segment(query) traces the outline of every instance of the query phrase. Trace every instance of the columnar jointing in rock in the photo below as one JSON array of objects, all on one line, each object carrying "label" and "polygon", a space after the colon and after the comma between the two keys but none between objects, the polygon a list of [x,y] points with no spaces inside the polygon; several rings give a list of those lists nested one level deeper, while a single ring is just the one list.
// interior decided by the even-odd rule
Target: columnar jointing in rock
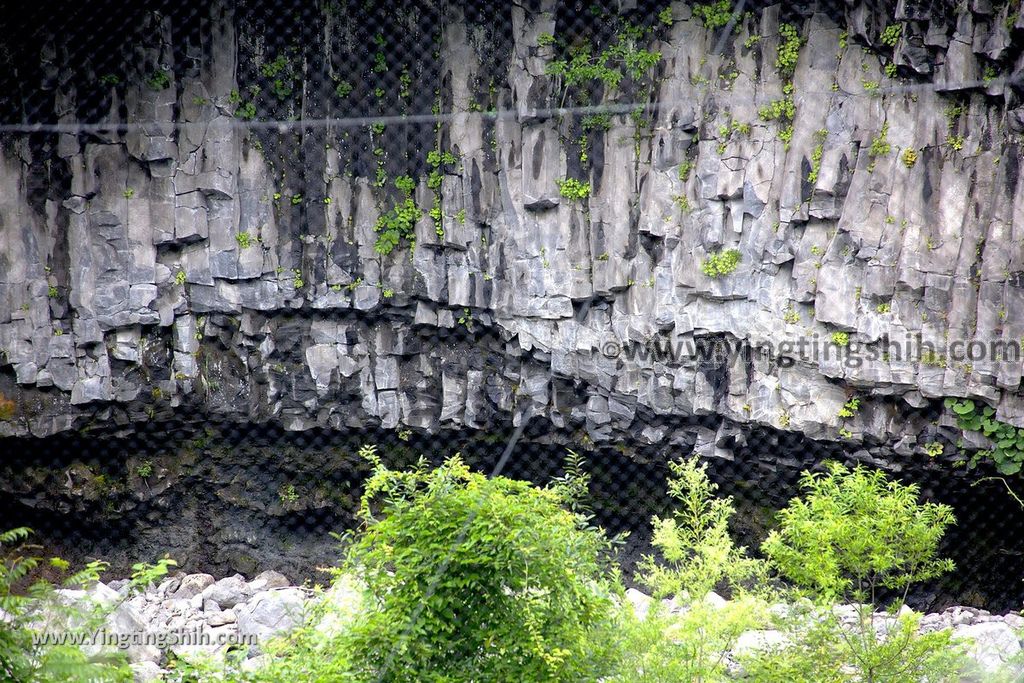
[{"label": "columnar jointing in rock", "polygon": [[[913,410],[950,396],[975,396],[998,406],[999,419],[1024,425],[1020,360],[984,358],[969,364],[876,355],[860,364],[780,355],[781,343],[842,333],[857,344],[875,345],[917,334],[940,349],[951,338],[1016,341],[1024,337],[1022,132],[1024,128],[1024,19],[1012,3],[972,3],[955,11],[847,2],[845,12],[798,14],[774,4],[739,17],[733,30],[709,30],[686,3],[623,10],[623,17],[645,28],[626,41],[660,56],[647,72],[588,90],[550,66],[588,36],[573,27],[568,10],[549,1],[482,10],[402,4],[388,24],[329,4],[322,14],[295,17],[289,42],[274,39],[281,26],[223,1],[180,16],[151,12],[122,48],[131,58],[120,78],[99,73],[59,35],[35,44],[34,67],[53,108],[34,119],[73,125],[86,97],[99,97],[107,113],[85,131],[4,134],[0,171],[0,391],[17,405],[0,435],[45,435],[82,426],[166,419],[188,407],[236,421],[280,420],[290,429],[367,426],[399,429],[478,428],[539,417],[576,439],[693,442],[658,416],[720,415],[723,429],[749,422],[906,452],[935,438],[936,427]],[[775,352],[713,360],[679,352],[710,338]],[[741,256],[734,273],[712,278],[702,264],[730,248]],[[795,66],[784,64],[789,24],[801,41]],[[669,343],[674,357],[609,351],[652,349]],[[854,396],[862,402],[852,418],[837,416]],[[594,36],[593,55],[620,38]],[[381,236],[391,228],[397,245],[381,248]],[[415,118],[434,108],[439,122]]]}]

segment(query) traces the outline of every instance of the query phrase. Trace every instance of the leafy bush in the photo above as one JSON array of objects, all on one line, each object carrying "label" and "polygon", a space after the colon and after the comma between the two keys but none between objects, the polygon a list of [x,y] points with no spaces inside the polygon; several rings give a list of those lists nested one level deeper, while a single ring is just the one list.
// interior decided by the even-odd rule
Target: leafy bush
[{"label": "leafy bush", "polygon": [[945,505],[917,502],[918,487],[888,480],[881,471],[857,467],[851,470],[838,463],[830,463],[826,473],[804,473],[800,482],[805,495],[792,501],[779,515],[781,527],[770,534],[761,548],[785,577],[824,600],[851,599],[875,601],[876,589],[883,588],[905,591],[911,584],[931,579],[953,569],[952,561],[936,557],[938,544],[946,528],[955,522],[951,509]]},{"label": "leafy bush", "polygon": [[618,589],[603,556],[610,543],[600,530],[587,527],[585,515],[569,511],[574,489],[562,483],[538,489],[529,483],[471,473],[457,455],[431,471],[422,460],[412,472],[389,471],[370,447],[361,452],[375,465],[359,510],[365,529],[351,546],[346,565],[365,580],[376,605],[352,632],[352,653],[355,671],[381,681],[421,680],[426,671],[432,680],[571,680],[596,678],[592,634],[606,623]]},{"label": "leafy bush", "polygon": [[707,259],[702,262],[701,267],[702,272],[709,277],[716,278],[730,274],[735,271],[739,264],[741,256],[739,251],[735,249],[729,249],[709,255]]}]

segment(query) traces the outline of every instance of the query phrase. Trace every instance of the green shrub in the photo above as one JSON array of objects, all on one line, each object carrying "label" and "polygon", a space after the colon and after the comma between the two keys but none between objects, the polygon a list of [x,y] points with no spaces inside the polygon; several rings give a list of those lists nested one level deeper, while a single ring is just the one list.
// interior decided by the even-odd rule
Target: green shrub
[{"label": "green shrub", "polygon": [[501,680],[594,680],[597,676],[592,635],[609,619],[617,589],[603,555],[610,545],[602,531],[587,527],[585,517],[568,509],[576,489],[563,483],[537,488],[526,482],[472,473],[456,455],[432,471],[422,460],[412,472],[397,472],[385,468],[371,447],[361,453],[375,465],[359,510],[365,531],[352,543],[347,562],[353,573],[364,578],[376,605],[354,629],[351,649],[355,670],[382,681],[434,680],[440,681]]},{"label": "green shrub", "polygon": [[918,502],[918,487],[887,480],[881,471],[857,467],[851,471],[841,464],[830,463],[825,473],[803,473],[801,484],[804,493],[779,513],[780,528],[772,532],[762,546],[762,550],[783,575],[800,587],[827,601],[856,599],[873,603],[877,588],[905,590],[909,585],[931,579],[953,569],[952,561],[937,558],[938,543],[947,527],[955,522],[951,509],[944,505]]},{"label": "green shrub", "polygon": [[694,457],[682,461],[669,463],[671,474],[668,483],[668,494],[678,504],[671,517],[654,517],[652,521],[653,532],[652,545],[659,551],[659,558],[645,556],[637,566],[637,580],[650,589],[655,598],[673,597],[687,601],[698,601],[721,584],[738,589],[751,585],[754,579],[763,575],[764,564],[748,557],[744,548],[734,546],[729,531],[729,521],[734,511],[731,498],[714,497],[718,487],[707,478],[706,464],[699,465]]},{"label": "green shrub", "polygon": [[702,272],[709,277],[716,278],[728,275],[735,271],[739,264],[741,256],[740,252],[735,249],[727,249],[710,255],[702,262],[701,267]]}]

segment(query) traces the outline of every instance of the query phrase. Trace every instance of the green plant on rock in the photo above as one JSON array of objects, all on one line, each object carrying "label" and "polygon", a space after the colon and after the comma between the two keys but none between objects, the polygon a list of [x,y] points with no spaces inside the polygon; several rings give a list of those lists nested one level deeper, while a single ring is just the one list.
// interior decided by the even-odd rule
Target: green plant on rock
[{"label": "green plant on rock", "polygon": [[842,408],[838,411],[837,416],[840,418],[852,418],[858,411],[860,407],[860,398],[854,397],[847,401]]},{"label": "green plant on rock", "polygon": [[158,70],[159,71],[152,72],[145,80],[147,87],[154,91],[160,91],[166,89],[170,86],[171,80],[169,75],[166,71]]},{"label": "green plant on rock", "polygon": [[789,79],[794,75],[802,41],[795,26],[791,24],[780,24],[779,29],[780,40],[775,65],[779,74],[785,79]]},{"label": "green plant on rock", "polygon": [[918,159],[918,154],[916,150],[908,148],[902,153],[901,159],[904,164],[907,168],[912,168],[916,163]]},{"label": "green plant on rock", "polygon": [[378,235],[374,248],[377,253],[384,255],[390,254],[403,238],[413,244],[415,240],[415,224],[422,217],[423,213],[416,205],[412,198],[406,197],[402,204],[397,204],[388,212],[382,215],[376,223],[374,228]]},{"label": "green plant on rock", "polygon": [[147,479],[152,475],[153,471],[153,466],[151,460],[145,460],[136,467],[136,475],[143,479]]},{"label": "green plant on rock", "polygon": [[888,123],[885,123],[878,135],[873,138],[868,153],[871,158],[889,155],[891,149],[891,144],[887,141]]},{"label": "green plant on rock", "polygon": [[140,593],[157,583],[167,575],[171,567],[177,566],[177,561],[166,556],[155,563],[148,563],[142,562],[133,564],[129,584],[131,592]]},{"label": "green plant on rock", "polygon": [[733,12],[732,4],[731,0],[717,0],[716,2],[708,3],[699,3],[693,6],[693,15],[699,19],[705,27],[711,30],[716,30],[724,27],[731,22],[738,20],[739,15]]},{"label": "green plant on rock", "polygon": [[556,180],[560,195],[572,201],[581,201],[589,197],[591,190],[589,183],[585,183],[579,180],[571,178],[561,180]]},{"label": "green plant on rock", "polygon": [[831,338],[832,343],[837,346],[841,347],[845,347],[849,345],[850,341],[849,334],[845,332],[841,332],[837,331],[832,333]]},{"label": "green plant on rock", "polygon": [[978,432],[993,442],[993,448],[976,452],[968,462],[972,468],[983,458],[990,459],[1002,475],[1018,474],[1024,464],[1024,428],[1017,428],[1008,423],[995,419],[995,409],[986,405],[979,406],[974,400],[946,398],[944,405],[955,414],[958,428],[966,432]]},{"label": "green plant on rock", "polygon": [[614,43],[597,55],[593,55],[591,46],[585,44],[575,45],[569,49],[568,59],[552,60],[546,67],[546,74],[561,77],[565,87],[585,85],[599,80],[607,89],[616,89],[627,76],[636,81],[643,79],[661,59],[661,54],[637,47],[636,43],[643,34],[643,28],[628,26],[617,35]]},{"label": "green plant on rock", "polygon": [[701,267],[702,272],[709,277],[716,279],[733,273],[737,268],[741,259],[741,253],[736,249],[728,249],[711,254],[702,262]]},{"label": "green plant on rock", "polygon": [[183,286],[186,282],[187,278],[186,272],[182,269],[179,269],[176,273],[174,279],[174,283],[179,286]]},{"label": "green plant on rock", "polygon": [[350,95],[353,90],[353,86],[350,82],[346,81],[339,81],[335,88],[335,95],[340,98],[346,98]]},{"label": "green plant on rock", "polygon": [[235,239],[238,245],[242,249],[247,249],[252,246],[253,240],[252,235],[248,231],[239,233],[235,234]]},{"label": "green plant on rock", "polygon": [[902,24],[890,24],[881,33],[880,39],[883,44],[890,47],[895,47],[899,41],[902,33]]},{"label": "green plant on rock", "polygon": [[965,141],[965,137],[962,135],[951,135],[946,137],[946,145],[953,150],[958,151],[962,151]]}]

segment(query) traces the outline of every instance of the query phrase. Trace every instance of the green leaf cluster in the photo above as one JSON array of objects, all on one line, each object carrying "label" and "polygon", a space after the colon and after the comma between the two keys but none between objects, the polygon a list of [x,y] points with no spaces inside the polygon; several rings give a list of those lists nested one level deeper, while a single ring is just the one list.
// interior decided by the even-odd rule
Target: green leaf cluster
[{"label": "green leaf cluster", "polygon": [[560,195],[572,201],[581,201],[590,196],[591,189],[589,184],[573,178],[568,178],[563,180],[556,180]]},{"label": "green leaf cluster", "polygon": [[735,271],[740,263],[741,255],[737,249],[728,249],[710,255],[702,262],[701,267],[702,272],[709,277],[718,279],[717,278],[728,275]]},{"label": "green leaf cluster", "polygon": [[547,75],[560,76],[566,86],[577,86],[599,81],[608,89],[617,88],[626,76],[638,81],[645,77],[661,59],[661,53],[636,47],[636,41],[642,36],[642,28],[628,27],[617,35],[615,42],[595,56],[590,45],[585,44],[572,46],[569,50],[568,59],[554,60],[547,65],[546,71]]},{"label": "green leaf cluster", "polygon": [[793,77],[799,56],[799,52],[802,42],[795,26],[787,23],[779,26],[780,41],[777,54],[775,65],[782,78],[789,79]]},{"label": "green leaf cluster", "polygon": [[715,30],[724,27],[731,22],[739,19],[739,15],[733,11],[731,0],[717,0],[716,2],[710,3],[699,3],[693,6],[693,15],[697,17],[708,30]]},{"label": "green leaf cluster", "polygon": [[970,464],[975,466],[980,458],[986,457],[994,462],[999,472],[1005,475],[1019,474],[1024,463],[1024,428],[1017,428],[1010,424],[995,419],[995,410],[987,405],[979,406],[972,400],[947,398],[944,405],[955,414],[958,426],[962,431],[978,432],[995,442],[994,448],[980,451],[974,455]]}]

